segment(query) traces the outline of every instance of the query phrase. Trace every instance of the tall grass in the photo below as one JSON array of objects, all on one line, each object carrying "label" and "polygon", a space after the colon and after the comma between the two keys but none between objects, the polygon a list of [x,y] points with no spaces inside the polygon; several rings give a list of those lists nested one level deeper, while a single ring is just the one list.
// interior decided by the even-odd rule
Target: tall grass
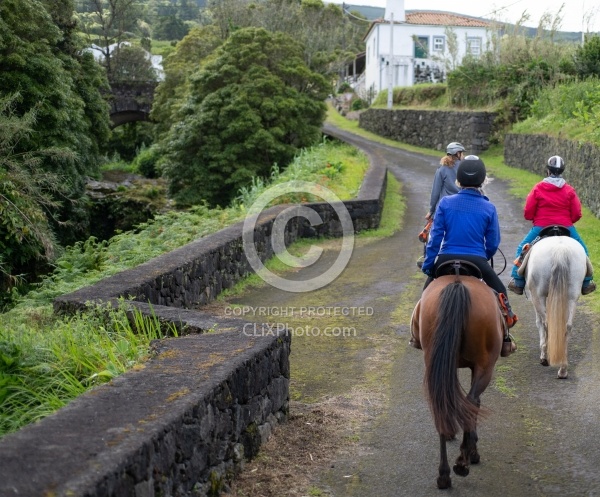
[{"label": "tall grass", "polygon": [[[144,317],[135,309],[130,319],[123,303],[119,308],[100,308],[85,314],[57,320],[44,309],[37,312],[30,312],[28,322],[12,314],[0,322],[0,434],[4,435],[51,414],[93,386],[106,382],[148,359],[150,341],[165,337],[165,331],[156,317]],[[176,336],[176,329],[172,326],[168,331],[170,335]]]}]

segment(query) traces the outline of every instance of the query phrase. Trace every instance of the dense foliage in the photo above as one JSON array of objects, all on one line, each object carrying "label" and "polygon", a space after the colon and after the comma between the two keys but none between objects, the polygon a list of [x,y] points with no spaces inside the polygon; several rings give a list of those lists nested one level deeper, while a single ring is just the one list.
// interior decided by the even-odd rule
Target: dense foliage
[{"label": "dense foliage", "polygon": [[2,235],[5,282],[11,287],[17,274],[29,274],[41,262],[50,262],[55,252],[54,233],[63,244],[70,243],[86,232],[88,217],[81,204],[85,178],[97,174],[102,155],[109,133],[108,106],[100,91],[107,87],[103,72],[90,55],[81,53],[75,41],[75,26],[72,20],[73,7],[71,1],[7,0],[0,3],[0,99],[3,103],[3,113],[0,117],[3,136],[0,145],[0,175],[6,180],[0,206],[3,212]]},{"label": "dense foliage", "polygon": [[206,201],[213,205],[227,205],[240,187],[249,184],[255,176],[267,176],[274,164],[286,167],[301,148],[311,145],[319,141],[326,108],[324,101],[331,88],[322,76],[310,70],[303,61],[301,45],[283,33],[272,34],[263,29],[247,28],[235,31],[222,46],[218,48],[213,58],[192,77],[189,95],[185,104],[181,107],[179,121],[173,125],[163,144],[166,155],[165,173],[170,182],[170,192],[180,205],[191,205]]},{"label": "dense foliage", "polygon": [[576,74],[583,79],[591,76],[600,77],[600,36],[596,35],[587,38],[583,46],[579,46],[574,56],[574,62]]},{"label": "dense foliage", "polygon": [[156,132],[159,137],[170,129],[171,123],[175,121],[178,109],[183,105],[189,92],[189,77],[200,69],[205,64],[208,57],[223,41],[219,35],[218,30],[214,25],[193,28],[177,45],[175,50],[162,60],[165,78],[156,89],[151,115],[156,123]]},{"label": "dense foliage", "polygon": [[50,228],[50,217],[59,205],[52,197],[52,192],[59,194],[66,192],[59,176],[44,172],[39,166],[46,157],[54,157],[59,161],[61,155],[69,154],[69,150],[51,149],[21,153],[14,150],[21,140],[32,134],[32,127],[35,121],[35,115],[32,111],[22,116],[14,115],[14,103],[20,95],[16,94],[11,97],[0,98],[0,295],[5,295],[10,288],[19,282],[19,274],[40,262],[52,260],[56,254],[57,245],[54,234]]},{"label": "dense foliage", "polygon": [[590,77],[583,81],[575,81],[543,89],[531,109],[531,117],[513,126],[512,131],[526,133],[545,133],[570,139],[591,142],[600,148],[600,79],[596,77]]}]

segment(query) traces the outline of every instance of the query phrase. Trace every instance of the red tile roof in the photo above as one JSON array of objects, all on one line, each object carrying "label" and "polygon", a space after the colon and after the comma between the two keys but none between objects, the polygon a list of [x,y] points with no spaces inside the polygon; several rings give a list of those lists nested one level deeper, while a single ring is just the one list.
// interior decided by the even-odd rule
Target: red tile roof
[{"label": "red tile roof", "polygon": [[[492,26],[492,22],[482,18],[471,17],[455,13],[440,11],[427,11],[407,10],[405,13],[405,23],[400,23],[394,22],[394,24],[407,24],[416,25],[468,27],[474,27],[489,28]],[[382,17],[373,21],[363,37],[363,41],[368,37],[376,25],[387,23]]]},{"label": "red tile roof", "polygon": [[406,11],[406,24],[431,25],[451,26],[470,27],[490,27],[491,23],[490,22],[480,18],[476,18],[454,13],[438,11]]}]

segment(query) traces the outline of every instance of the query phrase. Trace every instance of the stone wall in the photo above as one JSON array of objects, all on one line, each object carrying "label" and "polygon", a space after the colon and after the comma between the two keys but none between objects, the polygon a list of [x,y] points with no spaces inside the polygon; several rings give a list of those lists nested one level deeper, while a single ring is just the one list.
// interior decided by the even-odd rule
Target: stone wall
[{"label": "stone wall", "polygon": [[[140,302],[148,302],[154,305],[185,308],[194,308],[212,301],[223,289],[231,288],[235,283],[252,272],[243,249],[243,233],[244,225],[243,221],[216,233],[197,240],[127,271],[116,274],[93,285],[54,299],[55,312],[72,312],[83,309],[91,302],[108,302],[121,296]],[[342,203],[348,212],[356,232],[378,227],[383,206],[386,183],[386,170],[377,168],[368,172],[357,199]],[[333,203],[311,203],[303,205],[316,211],[322,223],[312,227],[304,217],[294,217],[286,224],[285,239],[287,245],[300,237],[341,236],[342,228]],[[279,205],[264,211],[255,225],[254,233],[255,245],[261,260],[264,261],[274,255],[270,241],[274,221],[280,213],[290,209],[291,205]]]},{"label": "stone wall", "polygon": [[490,137],[493,133],[496,114],[485,112],[462,112],[427,110],[403,110],[369,109],[360,114],[359,126],[366,130],[387,138],[416,146],[444,151],[449,142],[458,141],[464,145],[468,153],[477,154],[488,149],[490,145]]},{"label": "stone wall", "polygon": [[154,356],[142,369],[134,370],[90,391],[53,415],[3,438],[0,444],[0,495],[36,497],[107,497],[199,496],[217,495],[231,477],[243,467],[244,459],[254,456],[277,422],[284,419],[288,410],[290,336],[248,337],[236,332],[172,338],[155,343]]},{"label": "stone wall", "polygon": [[541,135],[506,134],[504,145],[504,160],[507,165],[529,171],[540,175],[540,179],[544,176],[548,158],[554,155],[560,155],[565,160],[566,168],[563,177],[575,188],[582,203],[592,211],[596,217],[600,217],[600,149],[588,143],[584,143]]},{"label": "stone wall", "polygon": [[[285,419],[289,405],[289,358],[291,337],[285,332],[266,336],[247,336],[239,320],[212,315],[197,309],[252,271],[243,250],[242,222],[138,266],[56,299],[53,306],[57,313],[83,312],[93,305],[118,305],[125,298],[131,314],[135,309],[179,330],[185,336],[154,342],[154,357],[141,368],[126,373],[107,384],[96,387],[54,414],[0,440],[0,495],[53,496],[119,497],[194,496],[217,495],[244,464],[245,459],[253,457],[278,421]],[[343,203],[351,218],[354,231],[379,227],[386,186],[386,169],[372,167],[367,173],[357,198]],[[343,229],[335,210],[341,204],[314,203],[303,205],[316,211],[323,223],[312,226],[302,217],[292,218],[285,226],[285,244],[303,236],[340,235]],[[255,244],[262,261],[273,255],[270,238],[277,215],[295,206],[275,206],[259,215],[254,228]]]}]

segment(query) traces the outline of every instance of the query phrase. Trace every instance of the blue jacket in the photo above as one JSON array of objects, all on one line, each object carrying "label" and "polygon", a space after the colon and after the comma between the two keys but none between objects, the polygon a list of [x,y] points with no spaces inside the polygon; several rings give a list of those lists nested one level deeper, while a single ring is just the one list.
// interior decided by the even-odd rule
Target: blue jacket
[{"label": "blue jacket", "polygon": [[426,273],[432,271],[438,254],[465,255],[481,256],[488,260],[495,254],[500,244],[500,228],[496,208],[485,195],[474,189],[462,189],[456,194],[442,198],[435,213],[429,240],[426,247],[426,254],[422,269]]}]

